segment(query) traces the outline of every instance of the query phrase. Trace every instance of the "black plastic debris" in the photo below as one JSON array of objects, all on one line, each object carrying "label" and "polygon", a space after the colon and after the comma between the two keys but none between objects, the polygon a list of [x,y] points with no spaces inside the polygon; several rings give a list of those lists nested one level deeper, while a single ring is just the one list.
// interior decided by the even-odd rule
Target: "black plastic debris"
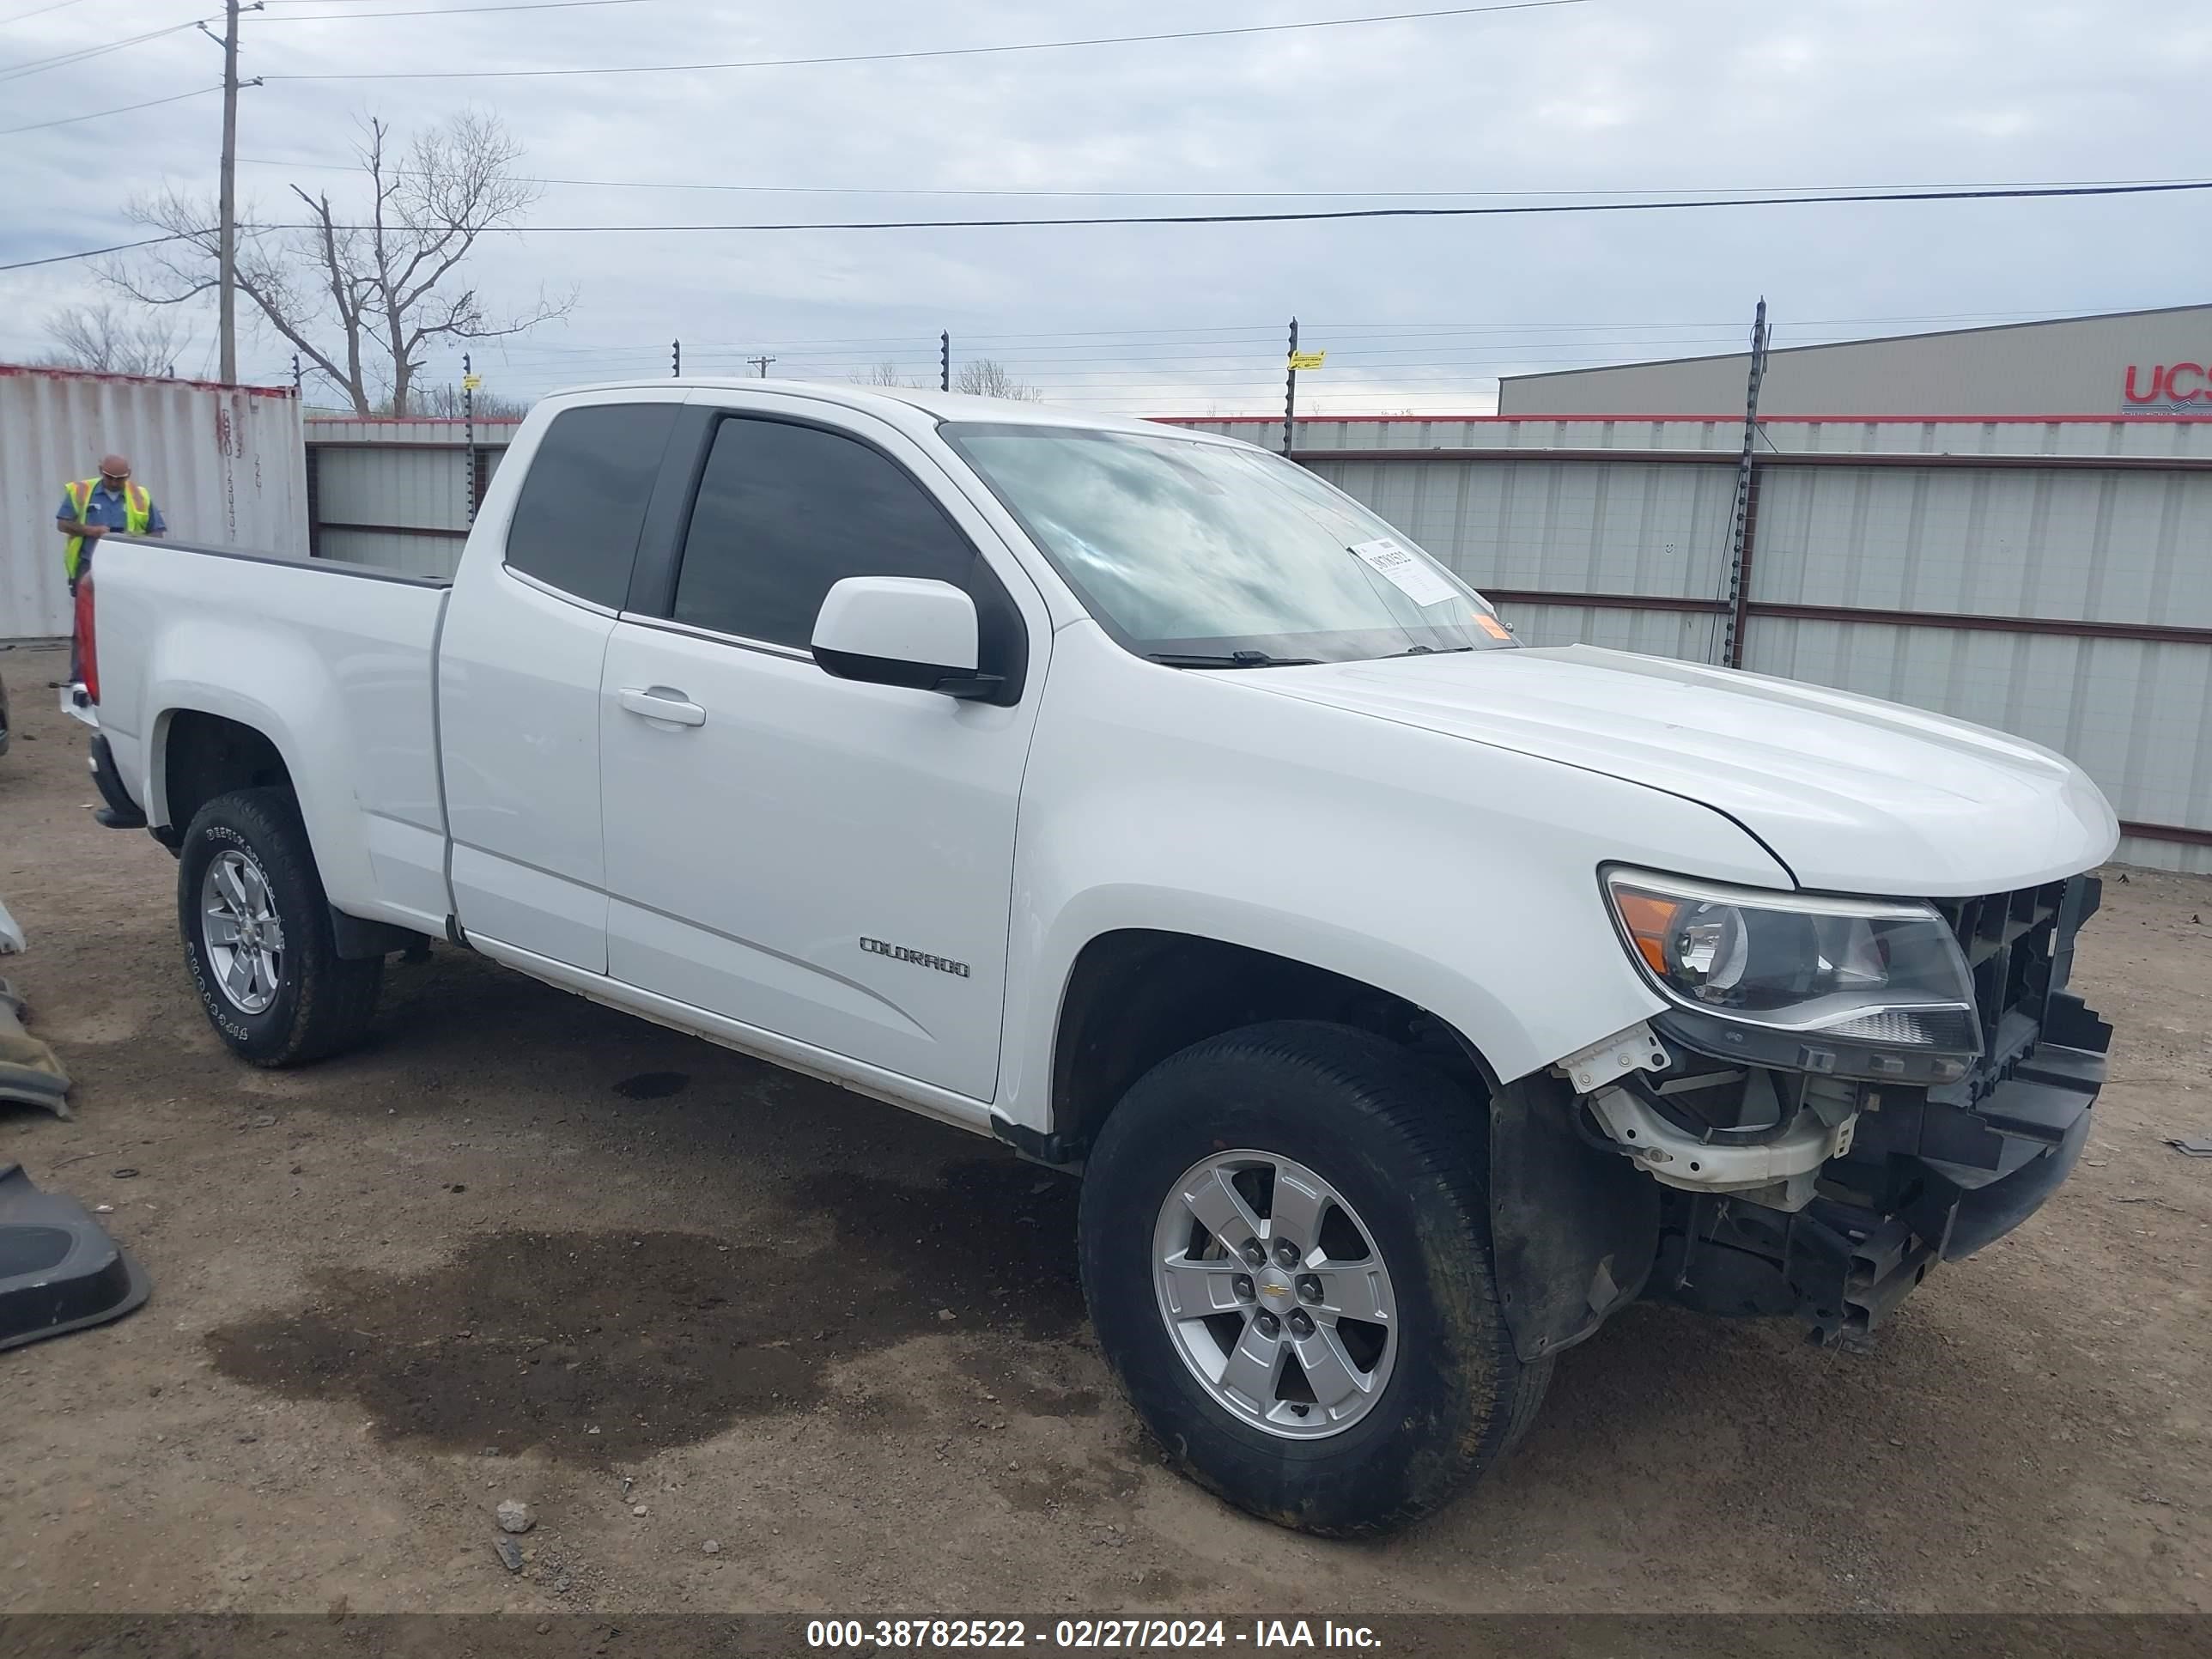
[{"label": "black plastic debris", "polygon": [[144,1271],[110,1238],[81,1205],[65,1195],[40,1192],[18,1164],[0,1164],[0,1351],[120,1318],[145,1304],[151,1286]]}]

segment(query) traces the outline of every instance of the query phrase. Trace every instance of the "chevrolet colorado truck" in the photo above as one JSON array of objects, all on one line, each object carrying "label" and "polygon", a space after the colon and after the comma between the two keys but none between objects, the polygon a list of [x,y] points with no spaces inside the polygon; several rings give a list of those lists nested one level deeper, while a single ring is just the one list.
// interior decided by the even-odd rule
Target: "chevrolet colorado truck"
[{"label": "chevrolet colorado truck", "polygon": [[439,938],[560,988],[963,1127],[1082,1176],[1077,1253],[1099,1344],[1172,1460],[1233,1504],[1318,1534],[1375,1532],[1423,1514],[1504,1454],[1530,1422],[1558,1357],[1638,1297],[1796,1322],[1828,1341],[1878,1325],[1936,1265],[1971,1255],[2038,1208],[2080,1155],[2112,1031],[2069,985],[2073,948],[2118,829],[2100,792],[2066,758],[2000,732],[1807,684],[1589,647],[1524,648],[1483,599],[1384,521],[1297,465],[1243,443],[1152,424],[920,392],[701,379],[586,388],[538,404],[489,488],[452,581],[111,535],[80,617],[86,679],[121,823],[142,822],[179,857],[178,916],[191,981],[222,1040],[250,1063],[291,1066],[340,1052],[372,1023],[385,956]]}]

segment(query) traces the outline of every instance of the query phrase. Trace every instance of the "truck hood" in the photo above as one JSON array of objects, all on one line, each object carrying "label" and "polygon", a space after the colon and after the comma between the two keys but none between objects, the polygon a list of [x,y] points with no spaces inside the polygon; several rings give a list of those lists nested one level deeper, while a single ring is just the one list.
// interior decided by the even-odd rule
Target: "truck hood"
[{"label": "truck hood", "polygon": [[[2113,812],[2095,785],[2069,760],[2029,741],[1918,710],[1801,683],[1583,646],[1471,652],[1243,672],[1241,684],[1611,775],[1713,806],[1760,838],[1804,887],[1839,892],[1941,897],[2008,890],[2075,873],[2108,857],[2119,833]],[[1624,856],[1632,856],[1635,825],[1622,824]]]}]

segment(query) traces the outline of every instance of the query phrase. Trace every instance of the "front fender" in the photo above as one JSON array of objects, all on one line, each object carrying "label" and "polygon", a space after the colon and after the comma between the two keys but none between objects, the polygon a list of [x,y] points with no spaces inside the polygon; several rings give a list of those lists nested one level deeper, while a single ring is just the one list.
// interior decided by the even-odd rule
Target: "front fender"
[{"label": "front fender", "polygon": [[1092,939],[1124,927],[1192,934],[1263,951],[1368,983],[1427,1011],[1459,1031],[1500,1082],[1510,1082],[1645,1018],[1662,1005],[1628,959],[1602,902],[1597,869],[1618,860],[1754,885],[1790,888],[1790,874],[1741,827],[1699,803],[1574,767],[1243,686],[1238,675],[1175,671],[1139,661],[1085,623],[1060,635],[1024,791],[1017,853],[1003,1115],[1048,1133],[1051,1062],[1060,1004],[1076,960]]}]

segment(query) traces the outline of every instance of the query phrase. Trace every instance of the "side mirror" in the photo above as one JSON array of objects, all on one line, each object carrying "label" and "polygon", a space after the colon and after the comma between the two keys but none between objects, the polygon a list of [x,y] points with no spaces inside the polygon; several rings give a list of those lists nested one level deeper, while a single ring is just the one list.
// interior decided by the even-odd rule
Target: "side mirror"
[{"label": "side mirror", "polygon": [[942,580],[899,577],[848,577],[834,583],[825,598],[812,632],[811,650],[816,662],[831,676],[854,681],[933,691],[963,700],[988,698],[1000,687],[1000,676],[979,673],[978,617],[970,595]]}]

